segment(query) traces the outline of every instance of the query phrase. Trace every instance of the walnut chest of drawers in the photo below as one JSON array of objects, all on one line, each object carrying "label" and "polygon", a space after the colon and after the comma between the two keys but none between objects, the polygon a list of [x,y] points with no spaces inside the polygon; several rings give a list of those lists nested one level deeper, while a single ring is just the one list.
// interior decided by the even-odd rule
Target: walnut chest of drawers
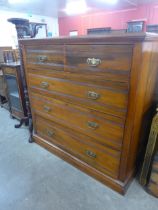
[{"label": "walnut chest of drawers", "polygon": [[96,36],[69,38],[39,39],[21,40],[20,45],[27,82],[32,113],[34,130],[33,135],[33,140],[47,149],[86,173],[92,176],[113,189],[123,194],[135,173],[136,163],[139,147],[143,117],[150,109],[154,100],[153,96],[158,65],[158,37],[155,35],[141,34],[130,34],[109,36]]}]

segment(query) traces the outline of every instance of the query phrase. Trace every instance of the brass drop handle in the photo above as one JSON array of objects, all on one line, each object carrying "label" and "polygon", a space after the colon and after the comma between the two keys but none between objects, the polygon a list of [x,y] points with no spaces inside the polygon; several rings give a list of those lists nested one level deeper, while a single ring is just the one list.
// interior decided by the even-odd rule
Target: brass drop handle
[{"label": "brass drop handle", "polygon": [[51,110],[51,108],[47,106],[44,106],[43,108],[45,112],[50,112]]},{"label": "brass drop handle", "polygon": [[95,122],[88,121],[87,124],[89,128],[96,129],[99,127],[99,124]]},{"label": "brass drop handle", "polygon": [[90,66],[95,67],[101,64],[101,59],[95,58],[87,58],[87,64]]},{"label": "brass drop handle", "polygon": [[42,63],[46,61],[47,61],[47,56],[43,56],[39,55],[41,56],[37,56],[37,61]]},{"label": "brass drop handle", "polygon": [[85,153],[86,155],[92,158],[96,158],[98,156],[96,154],[89,150],[86,150]]},{"label": "brass drop handle", "polygon": [[55,134],[55,132],[53,131],[47,130],[47,134],[49,137],[53,137]]},{"label": "brass drop handle", "polygon": [[41,87],[46,89],[47,88],[49,87],[49,83],[47,82],[41,82],[40,85]]},{"label": "brass drop handle", "polygon": [[96,100],[100,97],[100,94],[97,93],[92,91],[88,91],[88,94],[87,95],[89,99]]}]

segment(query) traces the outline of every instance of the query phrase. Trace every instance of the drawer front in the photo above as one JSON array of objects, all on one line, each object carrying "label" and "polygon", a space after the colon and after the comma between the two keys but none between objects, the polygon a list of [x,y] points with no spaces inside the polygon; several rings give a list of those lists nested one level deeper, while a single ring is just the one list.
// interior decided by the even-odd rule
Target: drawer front
[{"label": "drawer front", "polygon": [[65,47],[66,57],[66,70],[69,71],[82,71],[84,74],[86,71],[93,72],[106,72],[107,69],[112,70],[116,70],[129,71],[131,67],[131,60],[133,48],[132,45],[69,45]]},{"label": "drawer front", "polygon": [[29,86],[33,91],[38,92],[43,92],[43,94],[64,100],[70,102],[77,104],[80,104],[92,109],[98,110],[106,113],[111,114],[118,116],[125,117],[127,107],[128,97],[128,91],[119,91],[115,89],[106,88],[104,87],[92,85],[85,83],[74,82],[72,81],[61,79],[46,77],[38,76],[31,74],[29,74]]},{"label": "drawer front", "polygon": [[104,147],[102,147],[99,145],[93,143],[89,137],[80,134],[74,133],[72,131],[58,125],[57,124],[44,119],[36,115],[35,122],[36,122],[35,129],[36,135],[37,135],[43,138],[47,141],[58,146],[74,156],[85,162],[95,168],[102,172],[110,175],[115,178],[119,177],[118,176],[119,167],[120,159],[120,152]]},{"label": "drawer front", "polygon": [[58,70],[63,71],[64,69],[64,50],[62,45],[40,45],[39,47],[37,46],[27,46],[26,51],[26,65],[29,71],[30,67],[32,69],[38,69],[44,72],[45,70],[50,69],[56,71]]},{"label": "drawer front", "polygon": [[106,115],[77,106],[60,101],[55,99],[51,99],[47,97],[41,96],[43,97],[33,94],[31,94],[31,101],[33,110],[42,116],[48,119],[55,121],[60,124],[65,125],[65,126],[80,132],[93,138],[94,138],[94,141],[98,142],[103,145],[107,145],[119,150],[121,149],[122,142],[124,129],[124,125],[122,121],[116,117],[110,117]]},{"label": "drawer front", "polygon": [[125,74],[121,72],[120,73],[116,73],[116,72],[111,70],[107,70],[107,72],[102,74],[97,73],[93,73],[85,72],[84,74],[80,72],[77,72],[71,73],[67,71],[56,71],[53,69],[47,69],[43,68],[39,69],[27,68],[27,72],[41,76],[45,76],[49,77],[56,78],[66,79],[78,82],[83,82],[95,85],[99,85],[107,87],[112,88],[119,90],[127,90],[129,89],[130,77],[130,72],[126,72]]},{"label": "drawer front", "polygon": [[16,68],[3,67],[4,74],[12,75],[16,75]]}]

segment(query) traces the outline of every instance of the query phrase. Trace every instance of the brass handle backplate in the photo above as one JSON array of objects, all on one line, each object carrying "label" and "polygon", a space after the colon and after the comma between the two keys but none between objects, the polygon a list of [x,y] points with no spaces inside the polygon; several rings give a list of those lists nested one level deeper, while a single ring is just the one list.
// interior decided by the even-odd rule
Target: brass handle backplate
[{"label": "brass handle backplate", "polygon": [[99,127],[99,124],[95,122],[88,121],[87,124],[89,128],[95,129]]},{"label": "brass handle backplate", "polygon": [[47,106],[44,106],[43,108],[45,112],[50,112],[51,110],[51,108]]},{"label": "brass handle backplate", "polygon": [[55,134],[55,132],[53,131],[47,130],[47,134],[49,137],[53,137]]},{"label": "brass handle backplate", "polygon": [[96,158],[98,156],[96,154],[89,150],[86,150],[85,153],[86,155],[92,158]]},{"label": "brass handle backplate", "polygon": [[89,99],[96,100],[100,97],[100,94],[97,93],[92,91],[88,91],[88,95],[87,93]]},{"label": "brass handle backplate", "polygon": [[87,64],[90,66],[95,67],[101,64],[101,59],[95,58],[87,58]]},{"label": "brass handle backplate", "polygon": [[46,89],[47,88],[49,87],[49,83],[47,82],[41,82],[40,85],[41,87]]},{"label": "brass handle backplate", "polygon": [[47,61],[47,56],[43,56],[39,55],[41,56],[37,56],[37,61],[42,63],[46,61]]}]

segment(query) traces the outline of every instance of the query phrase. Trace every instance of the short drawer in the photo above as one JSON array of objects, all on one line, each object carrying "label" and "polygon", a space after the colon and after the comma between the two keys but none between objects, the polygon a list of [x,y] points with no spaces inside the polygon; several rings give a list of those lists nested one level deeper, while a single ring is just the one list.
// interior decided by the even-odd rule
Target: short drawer
[{"label": "short drawer", "polygon": [[73,129],[91,137],[97,142],[103,145],[110,146],[120,151],[122,144],[124,129],[124,122],[119,118],[99,113],[97,111],[93,111],[88,109],[82,108],[78,106],[67,103],[54,99],[34,94],[31,94],[31,102],[33,110],[33,111],[46,118],[50,120],[52,120],[71,129]]},{"label": "short drawer", "polygon": [[118,176],[119,167],[120,159],[120,152],[104,147],[101,146],[93,143],[89,137],[77,133],[73,133],[72,131],[58,125],[57,124],[44,119],[36,115],[35,118],[35,134],[41,137],[45,140],[61,148],[74,156],[79,159],[90,165],[100,171],[111,176],[112,177],[117,178]]},{"label": "short drawer", "polygon": [[56,71],[58,70],[63,71],[64,69],[64,50],[62,45],[41,45],[39,46],[27,46],[26,51],[26,65],[28,69],[38,69],[44,72],[45,70],[50,69]]},{"label": "short drawer", "polygon": [[118,116],[123,117],[125,117],[127,107],[128,97],[128,91],[113,89],[106,87],[93,85],[85,83],[77,82],[72,81],[63,79],[40,76],[29,74],[29,86],[32,90],[31,91],[37,92],[42,94],[42,92],[46,95],[61,99],[68,102],[82,105],[92,109],[99,110],[99,111]]},{"label": "short drawer", "polygon": [[115,70],[115,72],[120,71],[119,70],[125,73],[125,71],[129,71],[131,67],[131,61],[133,49],[132,45],[67,45],[66,47],[65,45],[66,63],[66,70],[69,71],[75,72],[76,71],[82,71],[82,73],[86,73],[88,71],[89,73],[98,72],[107,72],[107,70]]}]

